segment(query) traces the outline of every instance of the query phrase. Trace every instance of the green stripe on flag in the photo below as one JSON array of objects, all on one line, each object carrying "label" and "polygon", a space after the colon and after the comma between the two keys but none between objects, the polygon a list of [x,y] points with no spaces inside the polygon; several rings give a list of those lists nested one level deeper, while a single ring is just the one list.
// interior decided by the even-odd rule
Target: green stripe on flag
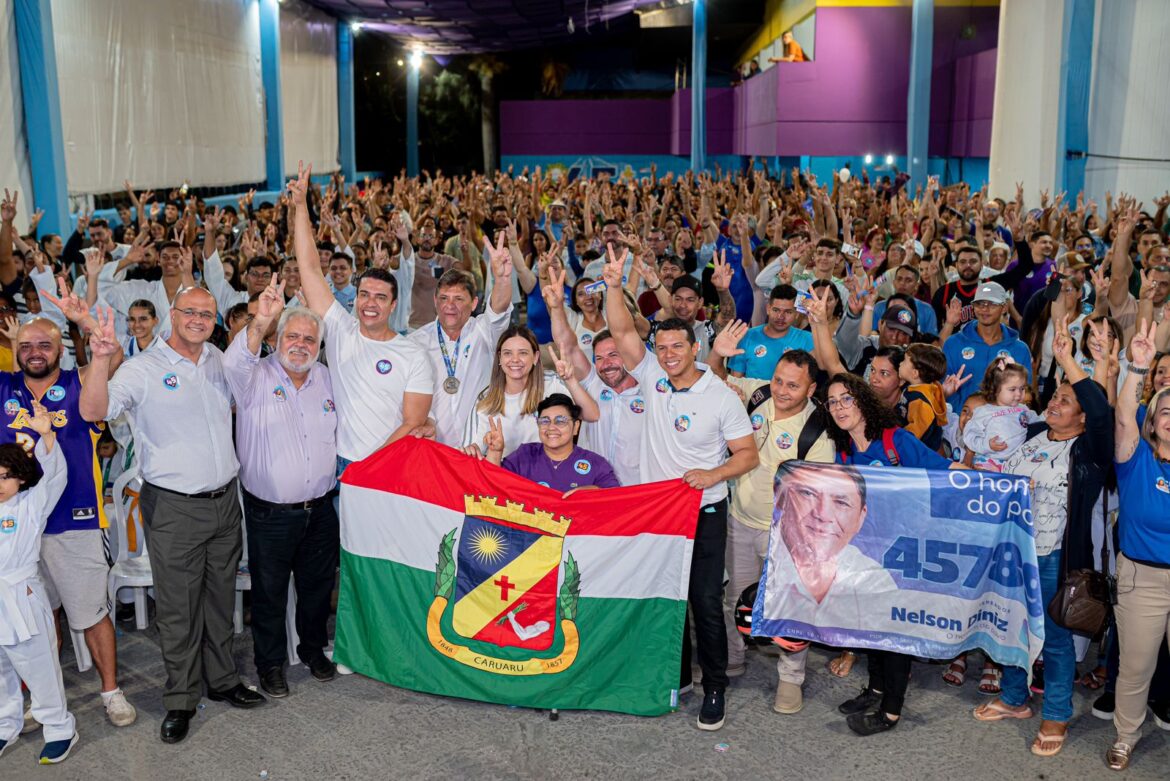
[{"label": "green stripe on flag", "polygon": [[[533,675],[515,675],[489,672],[448,658],[433,647],[427,635],[428,612],[435,597],[436,571],[419,569],[385,560],[359,556],[341,551],[341,583],[336,626],[335,659],[358,672],[396,686],[441,695],[533,708],[598,709],[641,715],[658,715],[672,711],[672,692],[678,687],[681,650],[681,626],[686,604],[684,600],[580,598],[575,621],[580,643],[576,657],[566,670]],[[467,645],[478,655],[506,660],[527,658],[531,653],[517,648],[502,648],[461,638],[451,630],[449,605],[441,623],[443,636],[449,643]],[[555,657],[565,643],[559,625],[552,649],[541,657]]]}]

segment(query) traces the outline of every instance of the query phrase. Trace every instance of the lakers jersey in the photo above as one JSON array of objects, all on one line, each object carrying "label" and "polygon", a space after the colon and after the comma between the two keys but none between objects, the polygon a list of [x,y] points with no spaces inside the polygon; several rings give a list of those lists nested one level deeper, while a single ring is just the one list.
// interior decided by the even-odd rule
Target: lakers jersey
[{"label": "lakers jersey", "polygon": [[[68,482],[62,497],[50,514],[44,534],[55,534],[67,531],[105,528],[107,524],[103,500],[102,472],[96,453],[96,444],[106,424],[85,422],[79,411],[81,384],[77,370],[61,370],[57,382],[46,390],[40,401],[52,417],[58,445],[66,460]],[[29,424],[32,417],[31,399],[35,397],[27,386],[22,372],[0,372],[0,397],[3,401],[3,425],[0,429],[0,443],[17,443],[31,453],[40,436]]]}]

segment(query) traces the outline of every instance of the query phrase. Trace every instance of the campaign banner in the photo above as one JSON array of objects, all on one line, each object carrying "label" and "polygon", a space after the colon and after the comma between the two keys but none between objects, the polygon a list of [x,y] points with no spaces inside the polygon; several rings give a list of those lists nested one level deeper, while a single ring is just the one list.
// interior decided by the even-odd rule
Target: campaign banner
[{"label": "campaign banner", "polygon": [[780,465],[775,480],[775,503],[764,572],[753,611],[753,635],[804,639],[836,647],[884,650],[934,659],[949,659],[964,651],[979,648],[1002,664],[1029,668],[1043,645],[1043,605],[1033,536],[1030,480],[998,473],[816,464],[790,461]]},{"label": "campaign banner", "polygon": [[406,437],[345,470],[341,488],[341,577],[334,659],[361,673],[396,686],[453,697],[537,708],[612,710],[639,715],[663,714],[678,708],[679,666],[693,541],[702,495],[681,480],[576,493],[570,497],[433,441]]}]

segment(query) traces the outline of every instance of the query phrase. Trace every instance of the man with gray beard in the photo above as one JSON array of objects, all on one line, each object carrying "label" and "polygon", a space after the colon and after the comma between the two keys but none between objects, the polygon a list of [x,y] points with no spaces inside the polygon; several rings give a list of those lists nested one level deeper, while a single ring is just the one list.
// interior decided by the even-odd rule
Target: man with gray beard
[{"label": "man with gray beard", "polygon": [[[257,313],[246,329],[238,333],[224,354],[224,371],[236,402],[235,435],[247,527],[248,560],[252,581],[252,627],[255,663],[263,690],[277,699],[289,694],[284,668],[288,660],[285,615],[290,573],[294,576],[296,595],[297,654],[318,681],[332,680],[337,668],[324,656],[330,600],[339,553],[339,524],[332,500],[336,469],[336,415],[329,370],[317,360],[324,329],[322,319],[306,307],[285,308],[284,283],[274,278],[259,297]],[[276,353],[260,358],[262,340],[278,316]]]}]

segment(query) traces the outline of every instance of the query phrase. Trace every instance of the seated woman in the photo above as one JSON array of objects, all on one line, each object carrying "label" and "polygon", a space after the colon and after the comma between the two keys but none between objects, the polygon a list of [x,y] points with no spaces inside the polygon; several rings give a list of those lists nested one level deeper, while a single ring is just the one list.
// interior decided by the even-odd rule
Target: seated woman
[{"label": "seated woman", "polygon": [[620,483],[608,461],[598,454],[575,445],[575,439],[580,429],[581,409],[564,393],[554,393],[540,402],[536,414],[540,441],[520,445],[506,457],[502,423],[496,418],[489,419],[490,429],[486,436],[487,460],[530,480],[562,492],[566,498],[576,490],[619,487]]}]

